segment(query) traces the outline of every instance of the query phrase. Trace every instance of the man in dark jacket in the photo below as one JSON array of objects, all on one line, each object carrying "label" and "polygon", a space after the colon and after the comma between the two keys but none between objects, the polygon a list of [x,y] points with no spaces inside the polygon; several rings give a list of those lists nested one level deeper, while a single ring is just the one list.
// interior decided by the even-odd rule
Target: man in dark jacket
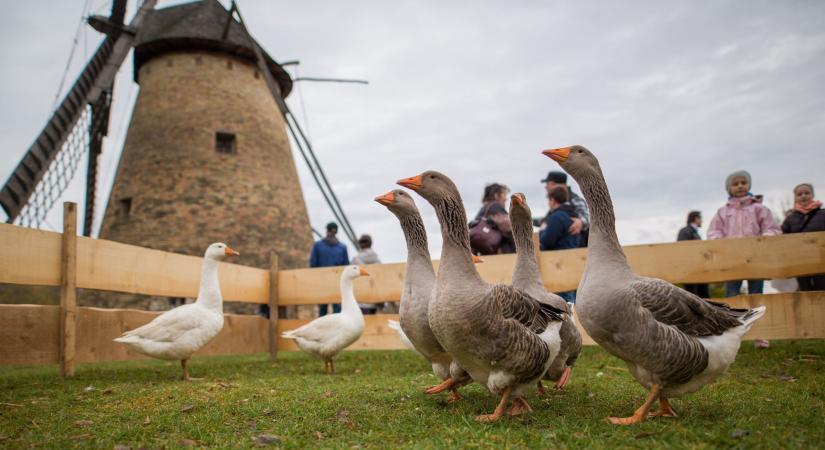
[{"label": "man in dark jacket", "polygon": [[[347,247],[336,238],[338,227],[335,222],[331,222],[326,225],[327,235],[325,238],[315,242],[312,248],[310,259],[310,267],[324,267],[345,265],[349,264],[349,260]],[[328,306],[324,304],[319,306],[319,316],[323,316],[327,314],[328,310]],[[333,304],[333,312],[337,313],[341,311],[341,304]]]},{"label": "man in dark jacket", "polygon": [[[677,237],[677,241],[692,240],[702,240],[701,236],[697,230],[701,227],[702,221],[701,212],[697,211],[691,211],[687,217],[687,225],[680,230]],[[709,298],[709,286],[706,284],[685,284],[684,289],[702,298]]]},{"label": "man in dark jacket", "polygon": [[545,188],[548,195],[552,189],[558,186],[563,186],[567,188],[568,194],[568,202],[573,208],[576,214],[571,214],[572,221],[569,230],[570,234],[579,236],[579,247],[586,247],[587,245],[589,230],[589,210],[585,200],[575,193],[567,184],[567,176],[564,172],[556,171],[550,171],[547,175],[541,182],[545,184]]},{"label": "man in dark jacket", "polygon": [[[576,214],[575,207],[568,202],[568,188],[565,186],[555,186],[548,194],[548,202],[550,210],[544,221],[544,224],[540,232],[540,247],[541,251],[552,250],[571,249],[579,247],[579,236],[570,233],[570,227]],[[575,291],[566,291],[559,294],[565,301],[575,303]]]}]

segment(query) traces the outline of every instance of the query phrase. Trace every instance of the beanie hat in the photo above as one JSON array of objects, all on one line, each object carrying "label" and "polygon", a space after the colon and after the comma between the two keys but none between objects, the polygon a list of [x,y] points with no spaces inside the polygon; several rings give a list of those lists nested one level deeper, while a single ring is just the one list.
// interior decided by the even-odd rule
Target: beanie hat
[{"label": "beanie hat", "polygon": [[751,175],[747,171],[743,170],[739,170],[732,173],[726,178],[725,185],[728,195],[732,195],[731,192],[731,186],[735,178],[741,177],[746,179],[748,184],[749,191],[752,187]]}]

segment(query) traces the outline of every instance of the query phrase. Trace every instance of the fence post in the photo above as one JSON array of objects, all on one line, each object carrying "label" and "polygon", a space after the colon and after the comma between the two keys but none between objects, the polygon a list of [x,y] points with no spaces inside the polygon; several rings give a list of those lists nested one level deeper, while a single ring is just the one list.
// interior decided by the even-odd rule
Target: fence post
[{"label": "fence post", "polygon": [[269,295],[269,321],[268,325],[269,335],[269,347],[270,359],[274,361],[277,357],[278,347],[278,320],[279,316],[278,305],[278,286],[279,258],[277,253],[273,251],[270,254],[270,265],[269,280],[270,284]]},{"label": "fence post", "polygon": [[77,309],[76,302],[76,268],[77,246],[77,205],[72,202],[64,202],[61,267],[60,313],[59,352],[60,373],[62,377],[70,377],[74,375],[75,370]]}]

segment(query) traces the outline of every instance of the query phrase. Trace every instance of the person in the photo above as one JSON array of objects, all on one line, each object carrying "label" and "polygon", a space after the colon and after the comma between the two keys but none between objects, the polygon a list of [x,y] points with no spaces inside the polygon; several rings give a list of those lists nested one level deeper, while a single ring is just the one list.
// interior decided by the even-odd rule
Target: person
[{"label": "person", "polygon": [[[372,244],[371,236],[367,234],[362,234],[357,241],[358,247],[358,253],[352,258],[351,263],[355,265],[380,264],[380,260],[376,252],[371,248]],[[377,304],[359,303],[358,304],[363,314],[376,314],[377,310]]]},{"label": "person", "polygon": [[[782,233],[797,233],[804,232],[825,231],[825,210],[822,209],[822,202],[814,198],[814,189],[811,183],[803,183],[796,186],[793,191],[794,195],[794,208],[786,217],[781,226]],[[825,274],[811,276],[797,277],[798,286],[800,291],[825,290]]]},{"label": "person", "polygon": [[[779,235],[781,231],[774,221],[772,214],[769,209],[756,200],[750,193],[752,181],[750,175],[747,171],[741,170],[732,173],[726,179],[726,188],[729,195],[728,202],[717,211],[710,224],[707,234],[709,239],[735,238],[739,237]],[[727,282],[725,286],[727,298],[739,295],[742,284],[742,280]],[[764,280],[748,280],[748,294],[754,294],[763,293]]]},{"label": "person", "polygon": [[[746,171],[741,170],[731,173],[726,179],[725,184],[729,197],[728,202],[717,211],[710,224],[707,235],[709,239],[735,238],[739,237],[779,235],[781,231],[774,221],[770,210],[750,194],[752,183],[751,175]],[[739,295],[743,280],[725,282],[725,297],[731,297]],[[748,294],[762,294],[764,285],[764,280],[748,280]],[[769,341],[762,339],[754,341],[754,345],[760,348],[769,348]]]},{"label": "person", "polygon": [[[515,246],[512,235],[512,230],[509,215],[506,209],[506,203],[509,191],[509,188],[505,185],[497,183],[491,183],[485,187],[484,193],[482,201],[483,204],[471,224],[481,220],[487,219],[489,223],[500,231],[502,235],[502,239],[497,254],[515,253]],[[480,253],[475,248],[473,253]]]},{"label": "person", "polygon": [[[677,241],[694,240],[701,240],[702,238],[698,231],[702,224],[702,217],[700,211],[690,211],[687,217],[687,225],[678,231]],[[699,284],[686,284],[682,287],[689,292],[702,298],[710,298],[708,284],[701,283]]]},{"label": "person", "polygon": [[[580,236],[572,234],[570,230],[573,220],[572,214],[575,214],[575,207],[569,201],[569,189],[562,184],[551,189],[548,195],[548,205],[550,209],[544,221],[544,225],[540,232],[540,247],[541,251],[578,248]],[[575,303],[575,290],[558,293],[568,303]]]},{"label": "person", "polygon": [[571,215],[572,222],[569,230],[570,234],[579,236],[580,247],[586,247],[587,245],[589,230],[589,210],[584,199],[574,192],[567,184],[567,174],[559,171],[550,171],[545,178],[540,181],[545,184],[545,189],[548,195],[553,188],[557,186],[562,186],[566,187],[568,191],[569,203],[574,207],[575,215]]},{"label": "person", "polygon": [[[331,222],[326,225],[327,236],[326,237],[314,243],[311,252],[309,265],[312,267],[328,267],[333,266],[348,265],[349,261],[347,247],[336,238],[338,226],[335,222]],[[323,316],[327,314],[328,310],[328,305],[319,305],[319,316]],[[333,312],[337,313],[341,311],[341,304],[333,304]]]}]

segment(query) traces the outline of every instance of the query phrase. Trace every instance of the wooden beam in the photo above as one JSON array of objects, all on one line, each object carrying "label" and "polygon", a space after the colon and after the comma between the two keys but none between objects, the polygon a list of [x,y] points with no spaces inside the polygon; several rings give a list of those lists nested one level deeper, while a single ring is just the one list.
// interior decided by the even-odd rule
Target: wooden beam
[{"label": "wooden beam", "polygon": [[279,316],[278,305],[278,285],[279,263],[279,257],[277,253],[273,251],[270,252],[269,291],[269,309],[268,336],[270,359],[274,361],[277,357],[278,347],[277,341],[278,337],[278,322]]},{"label": "wooden beam", "polygon": [[76,284],[77,256],[77,205],[72,202],[65,202],[64,207],[61,264],[60,314],[59,351],[60,372],[62,377],[70,377],[74,375],[75,369],[77,326]]}]

